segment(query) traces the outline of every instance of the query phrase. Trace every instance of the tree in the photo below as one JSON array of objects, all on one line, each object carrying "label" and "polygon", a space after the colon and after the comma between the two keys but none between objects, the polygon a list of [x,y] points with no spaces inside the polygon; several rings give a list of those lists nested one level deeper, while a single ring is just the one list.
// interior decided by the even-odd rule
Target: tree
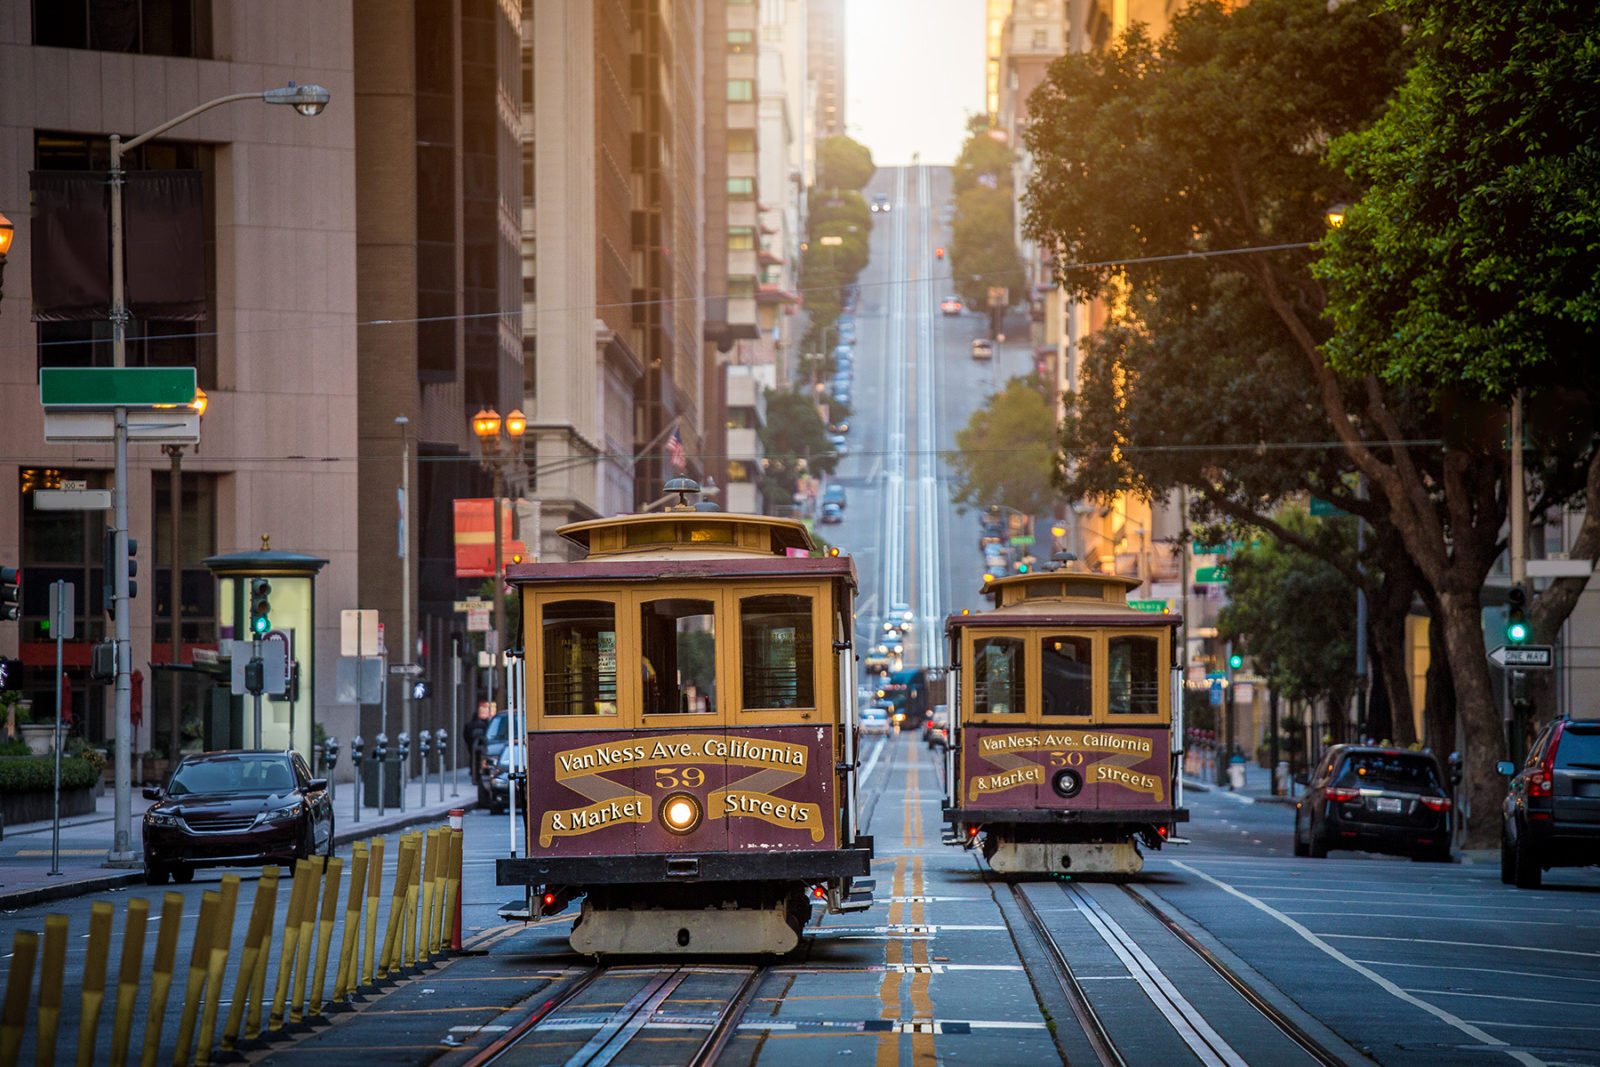
[{"label": "tree", "polygon": [[1025,278],[1024,268],[1013,235],[1012,199],[1009,188],[993,189],[976,185],[958,198],[949,253],[953,282],[958,293],[970,308],[988,308],[990,287],[1002,287],[1009,291],[1009,304],[1021,297]]},{"label": "tree", "polygon": [[824,188],[859,190],[865,186],[875,172],[870,150],[865,146],[845,135],[833,135],[821,140],[817,150],[817,184]]},{"label": "tree", "polygon": [[767,420],[761,434],[766,461],[762,484],[763,495],[771,502],[792,502],[799,476],[806,474],[817,475],[833,473],[838,461],[817,409],[808,396],[789,391],[770,390],[766,392]]},{"label": "tree", "polygon": [[1004,139],[1003,131],[985,129],[969,136],[952,168],[953,190],[958,195],[977,186],[982,175],[990,179],[985,184],[991,188],[1012,186],[1012,168],[1014,161],[1014,152]]},{"label": "tree", "polygon": [[1047,510],[1055,500],[1052,488],[1054,414],[1036,382],[1014,377],[971,416],[966,426],[956,434],[957,452],[950,457],[957,504],[974,507],[1001,504],[1027,514],[1038,514]]},{"label": "tree", "polygon": [[[1234,651],[1248,655],[1273,688],[1292,700],[1325,702],[1331,724],[1343,723],[1343,713],[1358,683],[1355,670],[1356,608],[1354,587],[1335,567],[1293,545],[1266,534],[1257,545],[1247,544],[1236,550],[1228,565],[1230,601],[1218,616],[1218,637],[1234,643]],[[1280,526],[1308,539],[1328,542],[1330,554],[1353,551],[1353,521],[1323,522],[1309,516],[1303,509],[1291,508],[1279,513]]]}]

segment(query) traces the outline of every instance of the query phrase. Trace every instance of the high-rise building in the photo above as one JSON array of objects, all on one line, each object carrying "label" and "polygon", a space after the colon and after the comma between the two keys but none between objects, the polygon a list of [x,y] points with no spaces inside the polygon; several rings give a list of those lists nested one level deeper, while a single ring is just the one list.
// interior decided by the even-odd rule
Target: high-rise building
[{"label": "high-rise building", "polygon": [[815,96],[815,141],[847,132],[844,0],[808,0],[806,13],[807,27],[807,56],[809,76],[813,83]]}]

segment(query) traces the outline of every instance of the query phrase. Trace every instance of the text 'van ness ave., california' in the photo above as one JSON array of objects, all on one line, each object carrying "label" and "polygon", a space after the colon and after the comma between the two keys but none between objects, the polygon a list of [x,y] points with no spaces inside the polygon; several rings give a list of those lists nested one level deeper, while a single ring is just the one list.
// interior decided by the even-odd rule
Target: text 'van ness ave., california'
[{"label": "text 'van ness ave., california'", "polygon": [[773,740],[686,734],[653,739],[599,744],[555,754],[555,778],[562,780],[623,768],[701,762],[715,762],[805,772],[809,750],[803,746]]},{"label": "text 'van ness ave., california'", "polygon": [[1145,736],[1089,731],[1047,731],[1027,733],[1014,733],[985,736],[980,739],[980,751],[986,754],[1021,749],[1062,749],[1135,754],[1148,757],[1153,753],[1152,738]]}]

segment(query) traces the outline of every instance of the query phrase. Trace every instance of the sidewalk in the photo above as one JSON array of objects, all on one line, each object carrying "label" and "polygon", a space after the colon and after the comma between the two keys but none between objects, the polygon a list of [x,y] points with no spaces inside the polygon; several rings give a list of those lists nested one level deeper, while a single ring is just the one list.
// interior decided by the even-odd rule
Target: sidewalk
[{"label": "sidewalk", "polygon": [[[1202,776],[1185,773],[1183,777],[1184,789],[1199,792],[1215,792],[1243,803],[1273,803],[1293,805],[1297,800],[1296,796],[1272,796],[1271,791],[1271,773],[1253,760],[1245,764],[1245,787],[1241,790],[1232,790],[1226,785],[1218,785],[1213,774]],[[1287,788],[1298,794],[1300,786],[1288,783]]]},{"label": "sidewalk", "polygon": [[[62,819],[60,835],[60,876],[51,876],[52,822],[6,824],[0,847],[0,910],[9,911],[144,882],[143,868],[114,868],[105,866],[105,857],[110,847],[115,815],[115,793],[109,786],[96,801],[96,812]],[[450,810],[476,808],[477,792],[466,769],[461,769],[453,797],[450,773],[445,774],[442,801],[438,782],[431,778],[425,786],[417,779],[406,787],[404,811],[390,806],[380,818],[377,807],[362,807],[359,822],[354,820],[353,781],[334,784],[335,841],[339,845],[424,823],[443,823]],[[141,815],[152,804],[135,788],[132,801],[134,848],[139,851]]]}]

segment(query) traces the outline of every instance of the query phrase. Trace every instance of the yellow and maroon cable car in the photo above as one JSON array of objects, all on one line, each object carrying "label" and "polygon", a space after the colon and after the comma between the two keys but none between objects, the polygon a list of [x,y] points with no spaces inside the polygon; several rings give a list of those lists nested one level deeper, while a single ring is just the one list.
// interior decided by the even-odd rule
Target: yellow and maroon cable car
[{"label": "yellow and maroon cable car", "polygon": [[1135,610],[1125,602],[1137,579],[1059,570],[997,579],[984,585],[994,610],[948,617],[945,627],[951,667],[952,741],[947,753],[946,841],[982,850],[992,869],[1003,874],[1083,873],[1130,874],[1143,868],[1138,843],[1159,849],[1189,815],[1182,807],[1177,750],[1181,748],[1181,700],[1173,648],[1179,616]]},{"label": "yellow and maroon cable car", "polygon": [[855,576],[850,558],[819,554],[804,525],[792,520],[700,510],[686,501],[699,487],[686,478],[667,483],[681,501],[664,512],[621,516],[564,526],[560,534],[588,552],[576,563],[533,563],[507,569],[522,598],[528,743],[527,857],[498,860],[497,883],[529,887],[534,915],[553,914],[584,898],[570,943],[580,954],[783,953],[795,947],[814,900],[840,912],[869,907],[871,839],[858,834],[854,770],[854,675],[850,639]]}]

